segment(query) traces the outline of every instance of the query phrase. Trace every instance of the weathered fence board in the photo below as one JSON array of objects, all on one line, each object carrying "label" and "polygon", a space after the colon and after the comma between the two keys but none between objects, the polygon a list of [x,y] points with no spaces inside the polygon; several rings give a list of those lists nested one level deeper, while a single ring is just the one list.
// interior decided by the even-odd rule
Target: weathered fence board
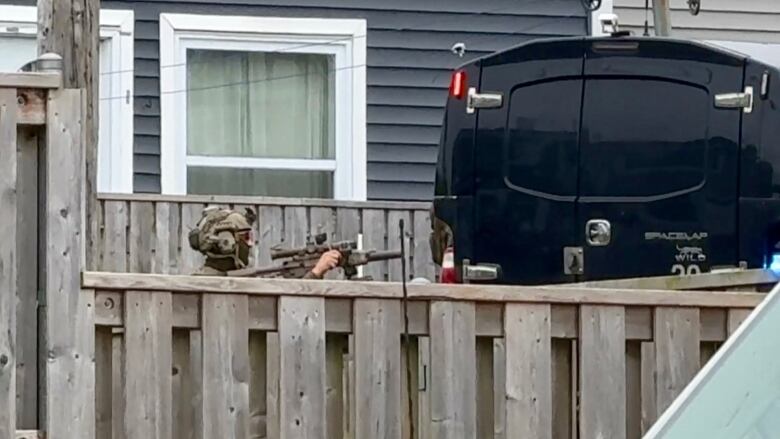
[{"label": "weathered fence board", "polygon": [[550,320],[551,319],[550,305],[538,305],[526,306],[513,304],[506,307],[505,321],[506,377],[506,429],[507,435],[545,439],[552,439],[552,384]]},{"label": "weathered fence board", "polygon": [[656,351],[656,401],[657,415],[661,415],[673,401],[682,391],[687,383],[692,379],[700,367],[700,331],[698,330],[700,313],[698,308],[680,308],[658,307],[655,312],[655,334],[654,339]]},{"label": "weathered fence board", "polygon": [[473,303],[442,302],[437,301],[430,304],[431,393],[430,400],[430,412],[432,423],[432,437],[439,439],[459,439],[474,438],[476,434],[476,350],[475,308]]},{"label": "weathered fence board", "polygon": [[241,295],[205,295],[203,299],[203,348],[202,352],[203,364],[203,438],[246,438],[249,431],[249,354],[247,298]]},{"label": "weathered fence board", "polygon": [[[85,106],[83,91],[75,89],[51,91],[47,107],[46,190],[46,313],[45,350],[49,355],[45,362],[45,428],[48,439],[79,437],[85,439],[93,439],[95,432],[94,387],[94,319],[93,292],[81,292],[80,275],[84,259],[82,187],[84,173],[83,146],[81,140],[82,110]],[[73,404],[74,399],[81,403]]]},{"label": "weathered fence board", "polygon": [[127,292],[125,302],[125,357],[133,360],[132,366],[126,369],[124,382],[125,414],[124,418],[126,437],[130,439],[163,439],[172,437],[172,385],[171,380],[172,358],[172,314],[170,293],[154,292]]},{"label": "weathered fence board", "polygon": [[15,434],[16,424],[16,360],[15,356],[16,334],[17,244],[17,161],[9,158],[16,158],[17,152],[16,89],[0,89],[0,158],[0,197],[0,269],[0,437],[11,437]]},{"label": "weathered fence board", "polygon": [[326,419],[325,396],[326,375],[325,360],[325,315],[324,300],[320,298],[304,298],[284,297],[280,299],[279,316],[280,363],[279,372],[280,393],[279,400],[280,407],[279,414],[280,438],[311,438],[324,439]]},{"label": "weathered fence board", "polygon": [[[17,429],[35,429],[37,425],[38,381],[38,290],[38,250],[39,246],[38,237],[38,152],[39,130],[19,129],[17,135],[18,148],[17,181],[17,219],[16,262],[17,266],[16,345],[16,355]],[[41,115],[45,116],[45,109],[40,109]],[[13,210],[13,206],[9,205],[9,210]]]},{"label": "weathered fence board", "polygon": [[623,307],[581,306],[580,317],[581,362],[580,369],[581,382],[580,423],[581,436],[585,438],[610,437],[626,437],[626,399],[625,395],[626,379],[625,311]]},{"label": "weathered fence board", "polygon": [[400,331],[401,309],[399,301],[361,299],[355,301],[354,319],[355,323],[355,351],[356,431],[357,437],[370,437],[380,439],[398,439],[401,435],[401,382]]}]

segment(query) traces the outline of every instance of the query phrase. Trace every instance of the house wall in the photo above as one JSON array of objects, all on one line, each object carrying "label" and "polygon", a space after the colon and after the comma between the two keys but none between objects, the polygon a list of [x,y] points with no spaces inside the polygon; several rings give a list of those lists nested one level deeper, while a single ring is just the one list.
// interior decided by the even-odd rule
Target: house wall
[{"label": "house wall", "polygon": [[[686,0],[671,0],[672,16],[672,33],[674,37],[741,42],[780,43],[780,0],[703,0],[700,14],[694,17],[688,12]],[[622,29],[633,31],[637,35],[642,35],[644,31],[645,15],[645,0],[614,0],[614,11],[617,15]],[[649,34],[654,35],[652,10],[648,14]]]},{"label": "house wall", "polygon": [[[369,29],[367,43],[367,150],[368,198],[384,200],[429,200],[433,193],[434,165],[448,83],[451,69],[464,61],[538,37],[584,35],[587,31],[587,17],[579,0],[492,0],[483,2],[468,0],[202,0],[104,1],[102,8],[131,9],[135,11],[135,88],[134,191],[155,193],[160,191],[160,114],[159,15],[164,13],[216,14],[231,15],[342,18],[365,18]],[[464,58],[458,58],[449,50],[457,42],[466,43],[468,53]],[[18,0],[5,0],[6,3],[32,3]]]}]

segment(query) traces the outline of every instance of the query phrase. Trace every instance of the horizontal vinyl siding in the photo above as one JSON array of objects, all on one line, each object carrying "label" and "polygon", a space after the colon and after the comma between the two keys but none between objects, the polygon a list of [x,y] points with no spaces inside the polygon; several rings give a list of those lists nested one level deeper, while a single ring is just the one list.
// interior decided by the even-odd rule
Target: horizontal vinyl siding
[{"label": "horizontal vinyl siding", "polygon": [[[159,14],[163,13],[332,18],[362,18],[367,20],[367,80],[368,198],[384,200],[429,200],[432,195],[436,152],[450,72],[454,67],[473,58],[541,37],[584,35],[587,29],[587,20],[579,0],[252,0],[185,0],[103,1],[101,7],[135,10],[135,91],[134,188],[136,192],[160,192]],[[457,58],[449,49],[457,42],[466,43],[467,53],[464,58]]]},{"label": "horizontal vinyl siding", "polygon": [[[704,40],[719,40],[745,42],[780,43],[780,0],[702,0],[702,8],[699,15],[693,16],[688,12],[686,0],[671,0],[672,18],[672,34],[676,37]],[[645,0],[614,0],[614,12],[618,15],[621,29],[630,30],[639,35],[644,32],[645,12]],[[652,10],[648,15],[649,33],[654,35]]]}]

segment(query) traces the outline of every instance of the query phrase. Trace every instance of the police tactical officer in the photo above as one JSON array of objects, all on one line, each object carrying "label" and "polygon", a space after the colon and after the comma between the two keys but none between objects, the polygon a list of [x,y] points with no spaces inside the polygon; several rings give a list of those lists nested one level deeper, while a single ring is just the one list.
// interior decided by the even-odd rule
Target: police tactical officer
[{"label": "police tactical officer", "polygon": [[[256,216],[252,210],[247,208],[243,214],[239,212],[214,206],[210,206],[203,210],[202,216],[194,229],[190,231],[189,236],[190,247],[204,255],[206,259],[203,266],[194,274],[206,276],[225,276],[228,271],[246,268],[249,264],[249,258],[251,247],[255,244],[252,229]],[[324,274],[338,265],[341,255],[338,251],[334,250],[323,254],[314,268],[304,275],[303,279],[321,279]]]}]

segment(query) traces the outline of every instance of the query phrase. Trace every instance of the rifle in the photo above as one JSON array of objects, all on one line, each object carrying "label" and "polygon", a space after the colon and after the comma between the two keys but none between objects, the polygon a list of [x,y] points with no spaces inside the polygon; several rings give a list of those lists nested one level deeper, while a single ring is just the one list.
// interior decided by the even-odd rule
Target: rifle
[{"label": "rifle", "polygon": [[[307,273],[312,270],[322,255],[327,252],[333,250],[339,251],[341,255],[338,266],[343,269],[346,278],[353,280],[357,273],[357,267],[376,261],[382,261],[401,258],[403,254],[399,251],[357,250],[357,242],[349,240],[326,243],[327,234],[320,234],[315,236],[314,242],[308,238],[306,246],[294,248],[283,248],[277,245],[271,248],[271,260],[287,259],[277,266],[254,268],[247,268],[226,272],[229,277],[252,277],[259,276],[266,277],[301,278]],[[359,280],[371,280],[370,277],[364,277]]]}]

